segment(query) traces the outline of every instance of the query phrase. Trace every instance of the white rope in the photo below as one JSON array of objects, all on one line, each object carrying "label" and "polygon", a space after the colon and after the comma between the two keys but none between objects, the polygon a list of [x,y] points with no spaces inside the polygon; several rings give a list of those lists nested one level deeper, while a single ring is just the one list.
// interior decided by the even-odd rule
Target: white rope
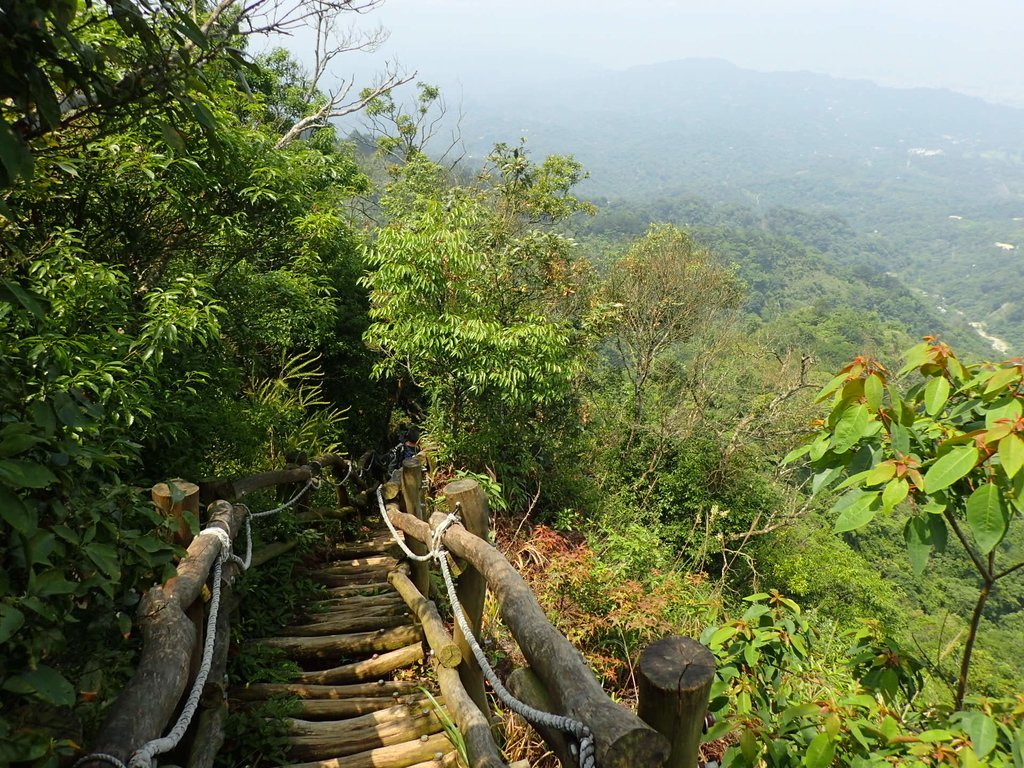
[{"label": "white rope", "polygon": [[394,539],[409,558],[418,561],[436,559],[439,563],[455,618],[482,672],[499,698],[509,709],[535,725],[551,728],[571,734],[577,739],[578,749],[573,745],[580,768],[596,768],[595,746],[593,733],[587,725],[570,717],[546,712],[532,707],[513,696],[500,681],[475,637],[457,595],[448,562],[448,554],[441,542],[447,527],[460,520],[456,512],[450,513],[431,534],[430,551],[425,555],[416,555],[407,547],[389,518],[379,486],[377,496],[381,514]]},{"label": "white rope", "polygon": [[121,760],[114,756],[106,753],[93,753],[84,756],[74,763],[73,768],[78,768],[90,762],[104,762],[119,768],[128,768]]},{"label": "white rope", "polygon": [[[78,768],[90,762],[103,762],[118,768],[151,768],[155,763],[156,756],[174,749],[185,735],[197,708],[212,665],[213,650],[216,639],[216,626],[219,609],[223,568],[224,563],[234,562],[244,571],[250,567],[252,559],[252,540],[251,519],[265,517],[282,511],[294,505],[308,490],[320,488],[320,477],[311,476],[304,487],[285,503],[273,509],[253,514],[245,505],[237,505],[245,510],[244,521],[246,541],[246,553],[244,559],[233,553],[231,536],[226,530],[218,526],[210,526],[200,531],[199,535],[210,535],[216,537],[220,545],[219,555],[213,566],[213,583],[205,642],[200,666],[191,691],[177,722],[166,736],[145,743],[132,754],[127,765],[115,756],[105,753],[94,753],[83,756],[72,767]],[[352,462],[348,461],[348,473],[339,485],[347,481],[352,471]]]},{"label": "white rope", "polygon": [[352,460],[347,460],[348,469],[344,478],[336,483],[337,486],[342,486],[348,481],[352,474],[353,470],[353,464]]},{"label": "white rope", "polygon": [[311,488],[318,489],[320,485],[320,481],[319,477],[311,476],[304,487],[285,503],[275,508],[251,514],[252,518],[256,519],[278,513],[292,506]]}]

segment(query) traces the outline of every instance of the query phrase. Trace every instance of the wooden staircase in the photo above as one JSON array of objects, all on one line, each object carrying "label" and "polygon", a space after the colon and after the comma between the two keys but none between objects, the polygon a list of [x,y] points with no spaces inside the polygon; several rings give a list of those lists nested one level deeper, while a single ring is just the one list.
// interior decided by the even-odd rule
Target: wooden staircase
[{"label": "wooden staircase", "polygon": [[330,562],[309,574],[326,588],[328,596],[310,606],[294,625],[282,629],[279,635],[253,642],[282,650],[304,670],[290,684],[253,682],[231,692],[231,697],[243,705],[283,695],[298,697],[292,717],[286,719],[292,768],[434,768],[457,765],[457,754],[446,734],[437,710],[436,685],[423,676],[420,669],[425,653],[422,630],[400,594],[389,583],[388,574],[399,565],[389,552],[394,545],[386,530],[374,531],[366,543],[338,545]]}]

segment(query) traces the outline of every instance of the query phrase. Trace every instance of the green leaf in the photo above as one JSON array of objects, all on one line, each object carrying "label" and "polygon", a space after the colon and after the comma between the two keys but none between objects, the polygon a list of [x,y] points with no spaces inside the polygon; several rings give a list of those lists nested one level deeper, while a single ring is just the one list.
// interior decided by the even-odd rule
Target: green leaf
[{"label": "green leaf", "polygon": [[931,729],[920,733],[918,737],[922,742],[933,743],[952,741],[956,736],[948,730],[942,729]]},{"label": "green leaf", "polygon": [[75,583],[68,581],[65,577],[63,572],[57,569],[50,569],[35,576],[30,584],[29,593],[35,596],[42,597],[73,593],[77,587]]},{"label": "green leaf", "polygon": [[946,488],[970,473],[977,463],[979,456],[979,450],[973,446],[958,446],[937,460],[929,469],[924,477],[925,483],[925,492],[932,494]]},{"label": "green leaf", "polygon": [[1014,764],[1014,768],[1024,768],[1024,725],[1017,728],[1011,745]]},{"label": "green leaf", "polygon": [[877,510],[873,507],[879,496],[879,491],[867,492],[856,488],[839,499],[830,512],[838,515],[834,528],[834,533],[841,533],[857,529],[867,524],[874,516]]},{"label": "green leaf", "polygon": [[993,376],[988,381],[984,394],[989,394],[1000,389],[1004,389],[1012,382],[1020,376],[1020,369],[1015,366],[1014,367],[997,370]]},{"label": "green leaf", "polygon": [[165,123],[161,125],[161,134],[165,142],[170,148],[182,153],[187,153],[187,147],[183,136],[179,130],[171,125]]},{"label": "green leaf", "polygon": [[862,438],[870,421],[870,415],[865,405],[861,403],[856,403],[846,408],[835,427],[832,449],[837,454],[845,453]]},{"label": "green leaf", "polygon": [[0,643],[5,643],[24,623],[24,615],[15,607],[0,602]]},{"label": "green leaf", "polygon": [[28,148],[4,120],[0,118],[0,163],[3,167],[9,180],[13,180],[19,177],[27,179],[31,176],[33,167],[33,158]]},{"label": "green leaf", "polygon": [[23,288],[16,282],[4,278],[0,283],[0,299],[17,302],[39,320],[45,316],[48,303],[46,299]]},{"label": "green leaf", "polygon": [[996,723],[988,716],[981,712],[964,712],[960,719],[963,728],[970,738],[972,748],[978,758],[983,759],[995,748],[998,736],[998,729]]},{"label": "green leaf", "polygon": [[931,530],[924,517],[909,517],[904,528],[904,535],[913,572],[916,576],[920,576],[925,570],[932,550],[931,535]]},{"label": "green leaf", "polygon": [[948,537],[948,532],[944,518],[938,515],[926,514],[925,518],[930,531],[930,537],[931,543],[935,550],[940,553],[944,552],[946,548]]},{"label": "green leaf", "polygon": [[0,519],[2,519],[15,530],[26,535],[36,528],[37,522],[35,513],[23,500],[10,490],[0,484]]},{"label": "green leaf", "polygon": [[868,486],[877,485],[887,482],[894,477],[896,470],[895,464],[888,462],[884,462],[879,464],[868,473],[864,481],[864,485]]},{"label": "green leaf", "polygon": [[196,45],[203,50],[209,48],[209,42],[206,36],[192,18],[186,13],[177,14],[177,21],[176,28],[192,41]]},{"label": "green leaf", "polygon": [[930,355],[931,345],[926,342],[917,345],[905,353],[905,365],[896,375],[901,376],[910,371],[923,365],[931,359]]},{"label": "green leaf", "polygon": [[999,419],[1006,419],[1014,422],[1024,414],[1021,401],[1016,398],[1009,398],[1011,399],[996,401],[1002,404],[996,406],[994,405],[985,411],[985,424],[987,429],[991,429]]},{"label": "green leaf", "polygon": [[1024,441],[1018,435],[1010,434],[1000,440],[998,444],[998,451],[1002,464],[1004,470],[1008,478],[1013,478],[1020,470],[1024,463]]},{"label": "green leaf", "polygon": [[49,469],[39,463],[30,461],[8,459],[10,460],[0,460],[0,479],[6,482],[15,488],[44,488],[58,480]]},{"label": "green leaf", "polygon": [[25,672],[9,679],[4,682],[3,688],[14,693],[33,696],[45,702],[58,706],[72,706],[75,701],[75,692],[73,686],[56,670],[46,665],[40,664],[37,669]]},{"label": "green leaf", "polygon": [[871,374],[866,378],[864,386],[865,393],[865,397],[868,407],[873,411],[877,413],[882,407],[884,386],[880,378],[877,374]]},{"label": "green leaf", "polygon": [[906,498],[909,492],[909,482],[904,478],[893,478],[885,487],[882,492],[882,510],[887,513],[891,511]]},{"label": "green leaf", "polygon": [[118,554],[116,548],[109,544],[93,542],[86,545],[83,549],[91,561],[109,578],[115,580],[120,579],[120,568]]},{"label": "green leaf", "polygon": [[982,554],[987,554],[995,548],[1005,535],[1008,525],[1008,513],[1003,504],[999,487],[993,483],[984,483],[972,493],[967,502],[967,522],[977,542]]},{"label": "green leaf", "polygon": [[829,735],[823,732],[816,735],[809,744],[803,758],[802,764],[807,768],[825,768],[831,763],[835,749],[835,744]]},{"label": "green leaf", "polygon": [[950,384],[944,377],[940,376],[931,380],[924,389],[924,400],[926,411],[929,415],[934,416],[941,412],[947,402],[950,391]]},{"label": "green leaf", "polygon": [[24,429],[12,429],[16,427],[27,427],[22,423],[10,425],[0,433],[0,458],[7,458],[26,451],[45,441],[39,436],[27,433]]},{"label": "green leaf", "polygon": [[906,427],[894,422],[891,426],[891,441],[894,451],[902,455],[908,455],[910,452],[910,432]]}]

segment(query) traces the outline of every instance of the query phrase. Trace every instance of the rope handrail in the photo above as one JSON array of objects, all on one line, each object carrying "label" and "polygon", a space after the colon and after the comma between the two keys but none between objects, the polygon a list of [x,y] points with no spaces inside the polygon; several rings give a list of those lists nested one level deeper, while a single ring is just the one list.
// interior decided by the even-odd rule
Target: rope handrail
[{"label": "rope handrail", "polygon": [[448,562],[449,555],[442,542],[444,533],[451,525],[460,521],[457,511],[448,514],[437,528],[432,529],[429,553],[418,556],[409,549],[389,518],[380,486],[376,494],[381,515],[394,540],[409,558],[417,561],[438,560],[455,618],[482,672],[501,701],[511,710],[533,724],[571,734],[577,741],[574,750],[580,768],[596,768],[595,744],[593,732],[586,724],[571,717],[545,712],[530,706],[513,696],[501,682],[475,637],[456,592]]},{"label": "rope handrail", "polygon": [[[127,764],[115,756],[102,752],[86,754],[75,762],[74,768],[79,768],[89,762],[103,762],[118,768],[152,768],[156,763],[156,756],[170,751],[178,745],[186,733],[196,712],[211,669],[217,636],[217,622],[219,611],[224,564],[235,562],[243,572],[249,569],[252,559],[252,539],[251,518],[258,519],[279,513],[292,507],[311,489],[318,490],[321,484],[319,476],[313,475],[300,490],[284,503],[272,509],[254,513],[245,504],[232,505],[245,511],[243,518],[246,542],[246,553],[244,558],[234,554],[231,533],[218,525],[210,525],[199,532],[198,537],[213,536],[218,540],[219,553],[212,567],[212,582],[209,614],[207,619],[206,634],[200,665],[188,697],[176,723],[165,736],[147,742],[132,752]],[[321,470],[320,462],[313,462],[316,471]],[[349,470],[344,479],[350,477],[352,464],[348,462]]]}]

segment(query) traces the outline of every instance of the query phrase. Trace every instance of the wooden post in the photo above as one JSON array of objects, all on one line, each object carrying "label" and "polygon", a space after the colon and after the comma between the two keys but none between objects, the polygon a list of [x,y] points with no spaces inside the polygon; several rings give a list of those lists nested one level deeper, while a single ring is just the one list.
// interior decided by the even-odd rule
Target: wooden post
[{"label": "wooden post", "polygon": [[[423,467],[417,459],[407,459],[403,461],[401,479],[401,498],[403,511],[422,520],[426,519],[421,489],[423,477]],[[429,598],[430,578],[430,564],[426,561],[412,561],[410,564],[412,581],[423,596]],[[410,537],[407,543],[411,551],[418,555],[425,555],[428,551],[428,545]]]},{"label": "wooden post", "polygon": [[[475,480],[463,479],[448,484],[443,490],[450,513],[459,508],[464,528],[485,542],[489,542],[489,517],[485,493]],[[475,637],[479,640],[482,620],[482,614],[487,584],[483,575],[473,567],[468,566],[459,578],[456,588],[457,596]],[[467,692],[482,712],[490,719],[491,715],[484,688],[483,675],[460,628],[456,625],[454,635],[463,657],[463,662],[459,668],[461,678]]]},{"label": "wooden post", "polygon": [[[508,689],[517,699],[536,709],[551,713],[557,713],[557,709],[549,693],[535,673],[529,667],[516,667],[505,681]],[[570,749],[568,737],[563,731],[530,723],[529,725],[536,731],[563,766],[575,766],[577,762]]]},{"label": "wooden post", "polygon": [[198,519],[200,498],[198,485],[179,479],[175,479],[156,484],[151,490],[151,498],[155,505],[163,512],[165,516],[174,520],[177,524],[174,539],[177,544],[183,547],[188,547],[192,540],[191,528],[187,520],[184,516],[184,512],[190,512]]},{"label": "wooden post", "polygon": [[639,717],[669,739],[673,748],[665,768],[692,768],[697,765],[698,753],[711,686],[715,675],[715,661],[710,651],[697,641],[679,636],[669,636],[650,645],[641,656],[638,671]]},{"label": "wooden post", "polygon": [[[443,542],[451,552],[465,559],[484,576],[498,603],[502,619],[518,643],[528,663],[542,681],[557,705],[559,713],[568,715],[589,725],[595,735],[598,764],[603,768],[645,768],[663,765],[670,752],[670,744],[666,738],[623,707],[611,701],[578,650],[552,626],[529,586],[496,548],[459,525],[453,525],[444,533]],[[400,511],[393,505],[387,509],[391,522],[412,537],[427,541],[432,538],[431,526]],[[432,524],[445,516],[439,513],[432,516]]]}]

